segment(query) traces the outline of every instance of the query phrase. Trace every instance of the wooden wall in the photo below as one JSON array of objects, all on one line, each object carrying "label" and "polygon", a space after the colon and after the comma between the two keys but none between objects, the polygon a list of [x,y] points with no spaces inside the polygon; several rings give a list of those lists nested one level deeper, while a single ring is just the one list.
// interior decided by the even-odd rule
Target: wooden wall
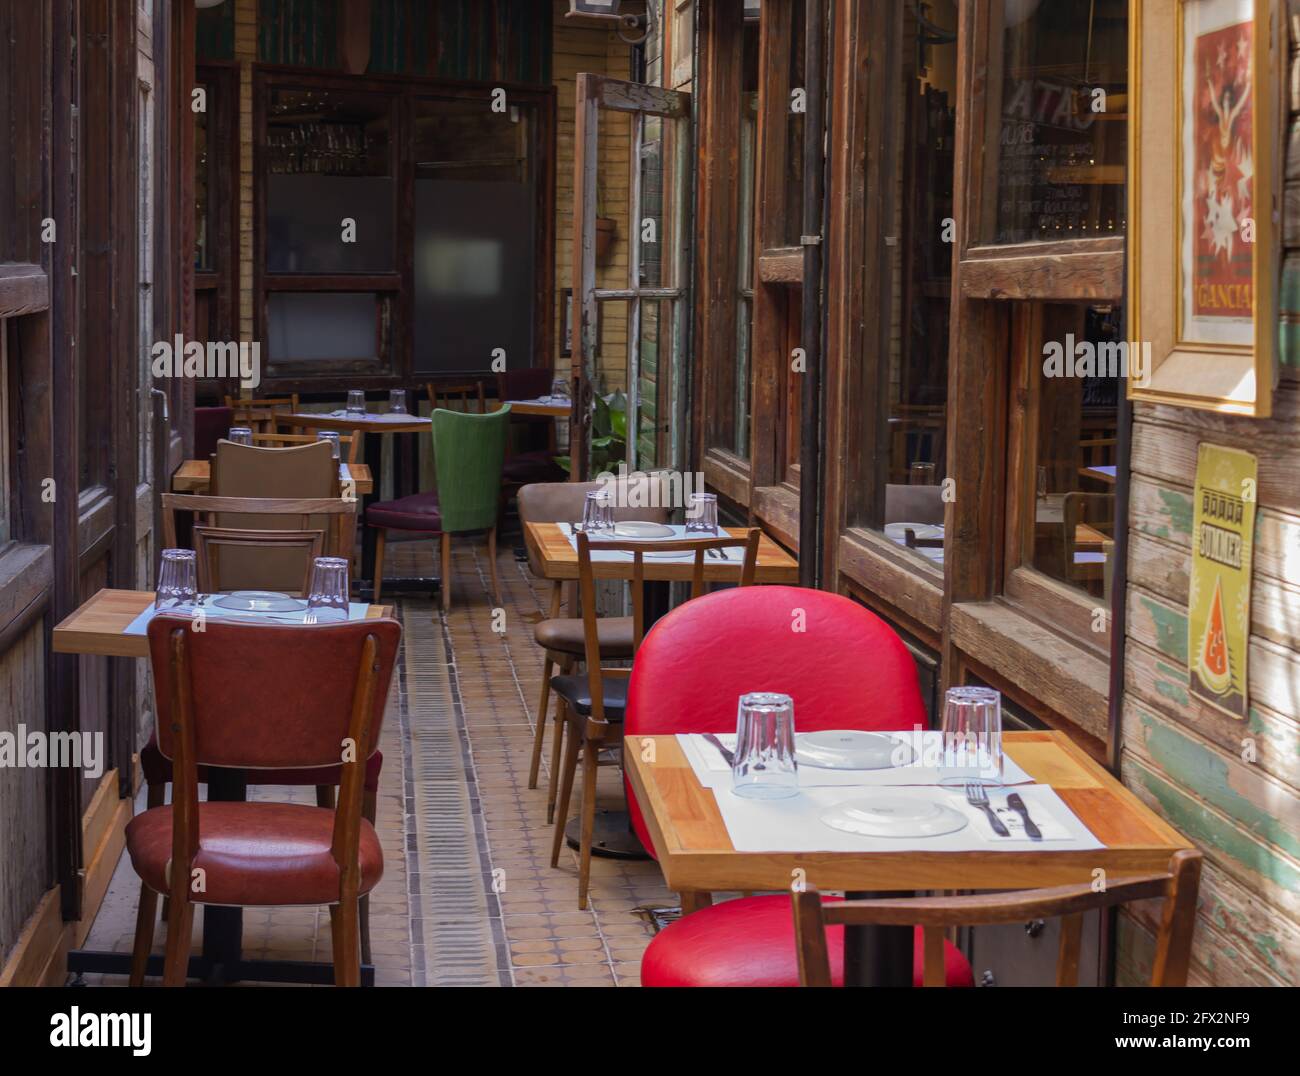
[{"label": "wooden wall", "polygon": [[[1194,949],[1193,982],[1215,985],[1300,985],[1300,639],[1300,348],[1284,346],[1273,419],[1230,418],[1183,408],[1137,404],[1134,419],[1125,692],[1121,768],[1123,779],[1140,797],[1196,842],[1206,855]],[[1191,698],[1188,691],[1188,599],[1197,444],[1202,440],[1254,452],[1259,462],[1259,496],[1248,664],[1250,704],[1248,720],[1238,722]],[[1145,981],[1152,951],[1156,908],[1147,908],[1121,920],[1119,982]],[[1300,203],[1288,196],[1286,232],[1300,230]],[[1300,177],[1300,142],[1291,138],[1287,175]],[[1283,316],[1282,341],[1295,330]]]}]

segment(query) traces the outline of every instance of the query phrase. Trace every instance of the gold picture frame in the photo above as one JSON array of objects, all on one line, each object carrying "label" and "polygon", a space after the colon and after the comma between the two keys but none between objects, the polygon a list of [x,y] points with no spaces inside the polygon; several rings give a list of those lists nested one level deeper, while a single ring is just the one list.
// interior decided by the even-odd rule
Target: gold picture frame
[{"label": "gold picture frame", "polygon": [[1131,364],[1128,398],[1256,417],[1270,416],[1277,369],[1282,182],[1282,70],[1286,49],[1279,0],[1130,0],[1128,301],[1131,340],[1144,361]]}]

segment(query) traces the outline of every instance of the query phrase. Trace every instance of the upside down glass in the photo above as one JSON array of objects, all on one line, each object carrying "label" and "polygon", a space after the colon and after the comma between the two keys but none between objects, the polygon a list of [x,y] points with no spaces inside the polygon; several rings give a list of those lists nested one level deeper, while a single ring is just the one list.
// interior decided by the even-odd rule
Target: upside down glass
[{"label": "upside down glass", "polygon": [[348,618],[349,596],[348,561],[344,558],[320,557],[314,559],[305,623],[312,623],[343,620]]},{"label": "upside down glass", "polygon": [[182,549],[167,549],[162,551],[154,608],[159,611],[192,609],[197,599],[196,554],[194,550]]},{"label": "upside down glass", "polygon": [[346,411],[347,417],[358,417],[363,416],[366,412],[365,392],[361,390],[349,390],[347,400]]},{"label": "upside down glass", "polygon": [[970,783],[995,786],[1003,784],[1003,762],[1000,693],[988,687],[971,686],[950,688],[946,693],[942,726],[942,755],[940,763],[940,785],[961,786]]},{"label": "upside down glass", "polygon": [[585,497],[581,530],[590,535],[598,535],[612,532],[614,524],[612,498],[608,490],[590,490]]},{"label": "upside down glass", "polygon": [[233,443],[250,446],[253,445],[253,432],[251,428],[241,427],[233,427],[229,429],[227,439]]},{"label": "upside down glass", "polygon": [[718,536],[718,515],[716,495],[705,493],[692,493],[686,510],[685,529],[686,534],[706,534],[712,536]]},{"label": "upside down glass", "polygon": [[389,395],[389,413],[394,414],[404,414],[408,413],[407,406],[407,389],[391,389]]},{"label": "upside down glass", "polygon": [[566,378],[556,378],[553,382],[551,390],[551,400],[556,403],[567,402],[571,399],[569,388],[569,384]]},{"label": "upside down glass", "polygon": [[746,694],[739,699],[737,735],[733,766],[733,791],[737,795],[749,798],[787,798],[797,795],[799,791],[792,698],[783,694],[762,692]]},{"label": "upside down glass", "polygon": [[337,461],[340,457],[340,435],[337,431],[321,430],[317,430],[317,441],[325,441],[331,443],[332,455],[333,459]]}]

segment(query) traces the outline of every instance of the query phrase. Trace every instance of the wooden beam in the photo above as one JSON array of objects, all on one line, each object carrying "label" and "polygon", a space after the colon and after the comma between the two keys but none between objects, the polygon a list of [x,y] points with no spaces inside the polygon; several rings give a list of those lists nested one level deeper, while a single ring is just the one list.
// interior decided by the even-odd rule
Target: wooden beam
[{"label": "wooden beam", "polygon": [[48,279],[41,265],[21,263],[0,265],[0,320],[18,317],[46,310],[49,304],[49,292]]}]

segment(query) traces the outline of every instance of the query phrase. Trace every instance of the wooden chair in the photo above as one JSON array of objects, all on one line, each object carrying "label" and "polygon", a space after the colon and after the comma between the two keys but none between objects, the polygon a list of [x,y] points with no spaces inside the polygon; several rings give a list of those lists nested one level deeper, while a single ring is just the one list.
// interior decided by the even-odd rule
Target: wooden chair
[{"label": "wooden chair", "polygon": [[225,396],[225,406],[232,409],[232,426],[248,426],[256,433],[275,433],[286,417],[299,411],[299,397],[297,392],[285,397],[260,398]]},{"label": "wooden chair", "polygon": [[[581,750],[583,769],[578,908],[587,908],[598,758],[611,725],[623,722],[630,668],[602,668],[591,539],[584,533],[577,534],[580,598],[582,606],[586,671],[583,675],[558,675],[551,682],[569,727],[564,757],[550,864],[557,868],[563,843],[574,779]],[[704,594],[704,562],[708,550],[744,549],[739,584],[743,587],[753,584],[760,533],[752,528],[741,538],[728,536],[661,541],[598,541],[597,549],[633,554],[632,599],[632,654],[639,650],[644,634],[644,557],[646,553],[693,552],[692,599]]]},{"label": "wooden chair", "polygon": [[[334,499],[341,493],[339,469],[328,444],[319,441],[281,449],[236,444],[222,440],[212,460],[209,490],[212,496],[243,498]],[[223,557],[222,578],[228,589],[254,589],[289,591],[297,587],[302,571],[302,559],[289,551],[227,549]],[[355,516],[317,516],[304,523],[288,515],[279,519],[263,514],[226,514],[205,522],[216,527],[277,530],[315,530],[355,523]],[[350,557],[353,551],[340,531],[326,539],[328,555]]]},{"label": "wooden chair", "polygon": [[[550,702],[550,683],[554,669],[566,675],[585,654],[584,625],[575,603],[568,616],[562,616],[563,591],[575,589],[555,579],[552,583],[549,616],[534,626],[534,640],[544,651],[541,697],[536,716],[534,742],[527,787],[537,788]],[[518,510],[521,523],[575,523],[581,520],[586,494],[606,487],[600,482],[543,482],[524,485],[518,492]],[[629,659],[632,655],[632,621],[630,617],[604,617],[597,622],[602,661]],[[553,823],[564,727],[557,704],[547,796],[547,824]],[[615,522],[635,520],[666,523],[671,513],[668,507],[614,507]],[[535,576],[543,578],[544,572],[533,548],[527,547],[529,566]],[[628,498],[615,496],[615,504],[626,503]],[[668,504],[668,496],[660,496],[659,503]]]},{"label": "wooden chair", "polygon": [[[126,830],[127,851],[142,884],[133,951],[131,985],[142,985],[152,942],[159,895],[170,899],[163,983],[179,987],[186,981],[195,904],[254,906],[329,905],[336,985],[360,985],[360,900],[382,877],[383,855],[374,827],[362,817],[367,761],[376,751],[401,632],[398,622],[384,618],[304,627],[212,620],[198,631],[190,617],[164,613],[150,621],[148,637],[157,701],[157,746],[174,773],[172,804],[154,806],[132,819]],[[260,802],[198,802],[199,768],[212,766],[261,771],[285,767],[337,774],[339,794],[336,807]],[[351,758],[340,763],[340,742],[358,745]],[[285,715],[310,715],[310,720],[285,720]]]},{"label": "wooden chair", "polygon": [[1064,494],[1062,509],[1063,518],[1064,566],[1068,579],[1086,585],[1103,581],[1108,559],[1104,551],[1089,550],[1081,551],[1077,549],[1080,525],[1084,524],[1107,538],[1113,538],[1115,495],[1104,493],[1084,493],[1075,491]]},{"label": "wooden chair", "polygon": [[[280,448],[285,447],[295,447],[316,442],[319,438],[313,433],[253,433],[253,442],[255,446]],[[358,430],[350,434],[339,434],[341,461],[348,464],[358,463],[362,438]],[[307,428],[298,422],[283,423],[288,429]]]},{"label": "wooden chair", "polygon": [[431,411],[441,409],[471,413],[486,414],[485,394],[482,381],[473,380],[462,382],[430,382],[425,385]]},{"label": "wooden chair", "polygon": [[924,986],[944,986],[944,931],[951,927],[1021,923],[1060,916],[1062,920],[1056,986],[1072,986],[1078,983],[1081,938],[1084,913],[1141,900],[1164,899],[1152,971],[1151,986],[1186,986],[1202,859],[1200,851],[1183,850],[1174,854],[1165,873],[1110,880],[1100,893],[1088,884],[982,895],[824,902],[814,887],[792,894],[800,983],[804,986],[831,986],[831,971],[826,932],[827,925],[922,927],[924,939]]},{"label": "wooden chair", "polygon": [[322,556],[324,532],[320,530],[288,531],[253,530],[196,525],[191,529],[196,553],[198,590],[202,593],[217,593],[223,590],[220,580],[219,563],[219,550],[224,547],[254,549],[262,551],[286,549],[302,551],[304,570],[301,587],[289,592],[299,597],[305,597],[309,590],[312,567],[316,558]]}]

